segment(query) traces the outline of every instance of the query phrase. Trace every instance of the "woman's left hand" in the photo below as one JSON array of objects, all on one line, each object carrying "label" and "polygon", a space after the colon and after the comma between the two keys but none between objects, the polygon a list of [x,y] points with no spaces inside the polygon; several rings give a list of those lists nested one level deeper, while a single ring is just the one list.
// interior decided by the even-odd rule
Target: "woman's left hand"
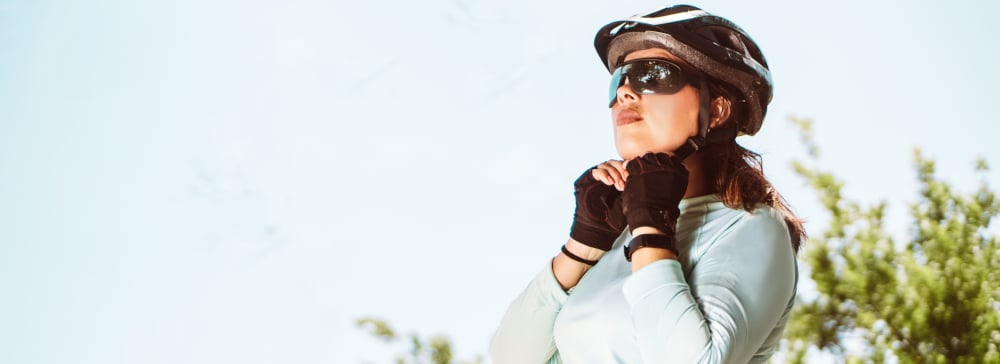
[{"label": "woman's left hand", "polygon": [[682,163],[666,153],[654,153],[650,152],[627,162],[625,166],[628,174],[623,194],[623,207],[629,228],[634,232],[639,227],[651,227],[671,236],[675,234],[675,224],[680,212],[678,206],[686,191],[688,180],[688,171]]}]

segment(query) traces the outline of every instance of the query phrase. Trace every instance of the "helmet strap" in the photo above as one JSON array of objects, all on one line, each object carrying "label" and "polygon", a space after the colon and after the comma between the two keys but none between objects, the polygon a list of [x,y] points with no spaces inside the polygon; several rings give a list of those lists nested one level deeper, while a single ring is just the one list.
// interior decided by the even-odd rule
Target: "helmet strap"
[{"label": "helmet strap", "polygon": [[702,79],[699,86],[699,103],[698,126],[698,134],[687,139],[685,143],[674,152],[674,157],[678,161],[682,161],[695,152],[699,150],[707,144],[707,138],[709,131],[710,113],[711,97],[707,80]]}]

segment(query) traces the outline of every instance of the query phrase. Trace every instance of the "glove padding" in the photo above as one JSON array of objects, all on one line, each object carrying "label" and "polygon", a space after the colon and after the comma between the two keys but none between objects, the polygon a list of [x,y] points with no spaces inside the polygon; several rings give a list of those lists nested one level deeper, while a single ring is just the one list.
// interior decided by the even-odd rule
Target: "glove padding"
[{"label": "glove padding", "polygon": [[610,250],[614,243],[625,227],[626,220],[622,207],[621,193],[613,186],[607,185],[593,177],[592,171],[596,166],[585,171],[574,183],[576,203],[576,207],[570,233],[571,238],[588,246],[605,251]]},{"label": "glove padding", "polygon": [[679,212],[678,206],[686,191],[689,173],[682,163],[669,155],[664,153],[654,153],[650,152],[628,162],[625,167],[629,175],[626,181],[623,196],[623,204],[628,226],[633,230],[637,228],[646,226],[655,228],[672,237],[675,233],[675,227]]}]

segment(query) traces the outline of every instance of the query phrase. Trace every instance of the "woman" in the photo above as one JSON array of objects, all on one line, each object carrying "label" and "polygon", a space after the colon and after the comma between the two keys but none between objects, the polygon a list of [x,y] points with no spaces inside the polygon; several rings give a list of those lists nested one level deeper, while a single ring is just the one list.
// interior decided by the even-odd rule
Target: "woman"
[{"label": "woman", "polygon": [[759,48],[742,29],[729,21],[684,4],[608,24],[599,31],[594,42],[599,56],[612,74],[609,101],[617,150],[622,160],[610,160],[584,172],[575,183],[576,207],[568,241],[508,309],[492,341],[491,354],[494,363],[753,363],[766,361],[777,347],[794,300],[797,277],[795,254],[804,235],[802,224],[763,175],[758,155],[736,144],[735,136],[758,132],[771,97],[770,73]]}]

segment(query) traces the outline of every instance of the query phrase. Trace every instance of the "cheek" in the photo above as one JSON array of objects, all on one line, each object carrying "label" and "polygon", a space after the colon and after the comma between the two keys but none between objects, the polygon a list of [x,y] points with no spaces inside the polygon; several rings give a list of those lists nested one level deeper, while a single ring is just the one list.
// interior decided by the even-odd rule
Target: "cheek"
[{"label": "cheek", "polygon": [[657,107],[649,109],[649,122],[650,136],[661,149],[674,149],[682,144],[690,137],[697,133],[697,123],[698,109],[695,102],[687,102],[693,100],[677,99],[673,99],[658,103]]}]

